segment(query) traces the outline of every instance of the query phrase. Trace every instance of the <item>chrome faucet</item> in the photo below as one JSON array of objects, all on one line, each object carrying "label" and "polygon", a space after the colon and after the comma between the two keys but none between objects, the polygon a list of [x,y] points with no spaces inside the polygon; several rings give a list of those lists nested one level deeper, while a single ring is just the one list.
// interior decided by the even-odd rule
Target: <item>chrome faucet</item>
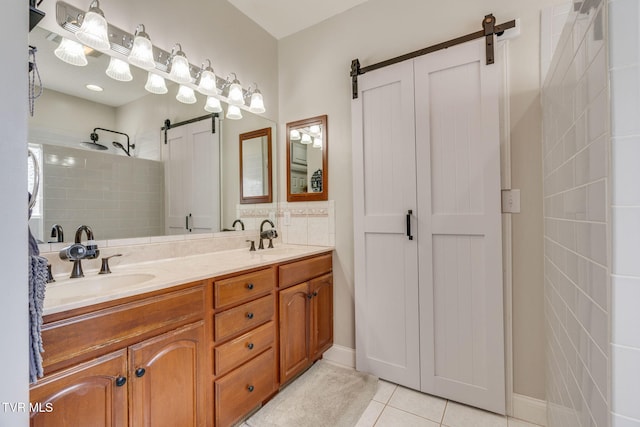
[{"label": "chrome faucet", "polygon": [[[64,248],[59,253],[59,257],[64,260],[68,260],[74,262],[73,268],[70,278],[75,278],[84,277],[81,262],[82,259],[96,259],[99,255],[99,251],[91,228],[85,225],[82,225],[76,230],[74,244]],[[87,237],[87,246],[81,244],[81,238],[84,231]]]},{"label": "chrome faucet", "polygon": [[[58,224],[54,224],[52,227],[50,235],[51,239],[48,243],[59,242],[63,242],[64,240],[64,234],[62,226]],[[57,239],[55,240],[52,239]]]},{"label": "chrome faucet", "polygon": [[[260,241],[258,249],[264,249],[263,239],[269,239],[269,244],[268,248],[273,248],[272,238],[273,239],[278,237],[278,235],[274,224],[270,219],[266,219],[261,222],[260,228]],[[265,223],[269,223],[272,228],[267,230],[263,230]]]},{"label": "chrome faucet", "polygon": [[234,230],[237,223],[240,223],[242,231],[243,230],[245,230],[245,227],[243,221],[241,219],[237,219],[233,222],[232,227]]}]

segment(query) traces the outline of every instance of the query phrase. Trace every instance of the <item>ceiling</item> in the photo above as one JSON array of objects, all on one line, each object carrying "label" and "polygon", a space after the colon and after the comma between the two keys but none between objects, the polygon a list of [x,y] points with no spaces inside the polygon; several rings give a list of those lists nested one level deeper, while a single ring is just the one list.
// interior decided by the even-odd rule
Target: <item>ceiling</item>
[{"label": "ceiling", "polygon": [[280,39],[309,27],[354,7],[369,0],[272,0],[268,1],[258,0],[227,0],[234,6],[277,39]]}]

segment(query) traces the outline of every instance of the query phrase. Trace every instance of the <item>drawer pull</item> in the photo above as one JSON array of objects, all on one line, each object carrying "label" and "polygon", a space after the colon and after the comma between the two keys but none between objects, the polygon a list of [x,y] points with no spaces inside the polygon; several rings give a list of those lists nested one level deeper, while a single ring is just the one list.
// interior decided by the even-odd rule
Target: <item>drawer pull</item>
[{"label": "drawer pull", "polygon": [[248,319],[253,319],[254,315],[252,312],[248,312],[250,313],[246,313],[248,314],[246,315]]},{"label": "drawer pull", "polygon": [[253,385],[249,385],[247,388],[249,392],[253,392],[254,391],[254,387]]},{"label": "drawer pull", "polygon": [[252,343],[248,343],[247,347],[248,347],[249,350],[252,350],[254,348],[254,344]]},{"label": "drawer pull", "polygon": [[314,298],[315,297],[318,295],[317,291],[314,291],[313,294]]},{"label": "drawer pull", "polygon": [[310,292],[308,295],[307,293],[307,298],[310,299],[312,299],[313,296]]},{"label": "drawer pull", "polygon": [[146,371],[144,368],[139,368],[135,370],[135,376],[139,378],[145,375]]},{"label": "drawer pull", "polygon": [[254,289],[254,285],[253,283],[249,283],[248,282],[247,287],[249,290],[253,290]]},{"label": "drawer pull", "polygon": [[117,387],[121,387],[125,385],[127,380],[126,377],[122,376],[120,376],[116,379],[115,383]]}]

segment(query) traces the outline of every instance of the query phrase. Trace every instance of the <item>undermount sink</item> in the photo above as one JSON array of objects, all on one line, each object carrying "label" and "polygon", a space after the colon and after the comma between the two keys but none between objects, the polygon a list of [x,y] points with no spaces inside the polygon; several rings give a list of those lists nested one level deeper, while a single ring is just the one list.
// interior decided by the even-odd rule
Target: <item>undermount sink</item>
[{"label": "undermount sink", "polygon": [[131,274],[120,274],[98,275],[88,277],[73,279],[66,279],[57,283],[52,283],[47,286],[45,300],[45,306],[49,302],[53,304],[59,304],[74,299],[97,296],[107,291],[122,290],[140,285],[157,277],[153,274],[139,273],[133,273]]}]

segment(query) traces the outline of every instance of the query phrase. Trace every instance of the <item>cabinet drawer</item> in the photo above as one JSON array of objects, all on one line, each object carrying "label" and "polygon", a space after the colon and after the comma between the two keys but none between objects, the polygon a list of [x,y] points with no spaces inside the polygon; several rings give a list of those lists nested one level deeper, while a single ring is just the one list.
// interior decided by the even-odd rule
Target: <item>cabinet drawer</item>
[{"label": "cabinet drawer", "polygon": [[220,375],[240,365],[273,345],[275,338],[274,322],[272,321],[251,331],[227,343],[215,348],[214,352],[215,358],[215,374]]},{"label": "cabinet drawer", "polygon": [[274,315],[274,295],[269,295],[215,315],[215,340],[220,341],[241,332],[247,331],[272,319]]},{"label": "cabinet drawer", "polygon": [[250,273],[215,282],[215,289],[214,306],[217,308],[250,300],[256,296],[271,291],[275,286],[275,270],[271,268]]},{"label": "cabinet drawer", "polygon": [[281,288],[286,287],[309,280],[310,279],[329,272],[332,270],[332,254],[326,254],[309,259],[295,262],[280,266],[279,269],[279,285]]},{"label": "cabinet drawer", "polygon": [[275,355],[273,347],[259,356],[243,365],[215,382],[215,393],[216,399],[215,410],[217,426],[226,427],[237,421],[276,391],[277,383],[275,365]]}]

